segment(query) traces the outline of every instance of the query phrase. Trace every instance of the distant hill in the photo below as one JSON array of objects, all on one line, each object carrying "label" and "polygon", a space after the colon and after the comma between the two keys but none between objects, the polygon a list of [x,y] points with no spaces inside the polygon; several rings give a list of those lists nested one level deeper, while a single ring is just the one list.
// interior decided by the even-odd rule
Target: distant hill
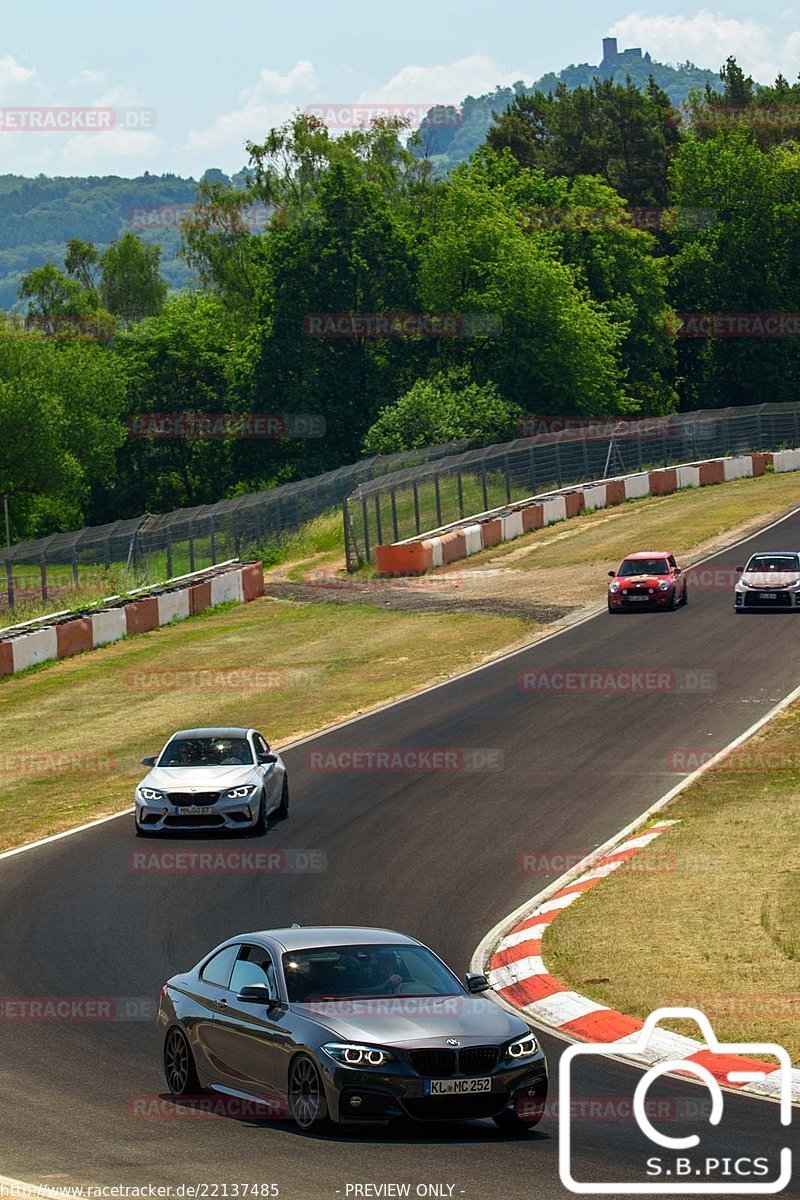
[{"label": "distant hill", "polygon": [[701,68],[688,61],[675,67],[656,62],[639,47],[618,51],[616,38],[605,38],[603,42],[603,57],[599,65],[581,64],[568,66],[557,74],[550,72],[529,86],[520,81],[509,87],[500,87],[477,98],[469,96],[464,99],[460,115],[454,108],[440,107],[429,111],[420,126],[420,148],[416,153],[432,157],[439,174],[445,174],[458,163],[466,160],[484,140],[493,120],[492,113],[506,111],[516,94],[552,93],[561,81],[571,89],[581,86],[590,86],[595,79],[608,79],[624,84],[628,76],[635,86],[645,89],[650,77],[666,92],[676,108],[685,103],[691,91],[697,89],[704,91],[707,82],[714,90],[723,90],[719,72]]},{"label": "distant hill", "polygon": [[[174,175],[145,175],[131,179],[116,176],[92,177],[0,176],[0,309],[10,309],[16,304],[20,276],[48,260],[62,264],[67,238],[75,237],[94,242],[101,251],[111,242],[131,230],[148,242],[158,242],[162,247],[161,271],[173,289],[185,287],[193,281],[190,270],[176,257],[180,242],[179,222],[186,206],[195,202],[197,181]],[[227,179],[220,171],[205,172],[211,179]]]}]

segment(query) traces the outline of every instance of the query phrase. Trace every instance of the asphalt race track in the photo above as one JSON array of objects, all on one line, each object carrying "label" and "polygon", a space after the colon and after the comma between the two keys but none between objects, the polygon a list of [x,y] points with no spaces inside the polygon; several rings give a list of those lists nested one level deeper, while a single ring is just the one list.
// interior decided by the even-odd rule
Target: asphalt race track
[{"label": "asphalt race track", "polygon": [[[292,776],[292,815],[260,841],[190,842],[191,849],[280,848],[322,850],[329,869],[317,874],[144,875],[130,872],[129,855],[134,849],[170,849],[174,843],[135,840],[128,816],[0,862],[0,996],[156,997],[163,981],[229,934],[294,922],[388,925],[420,937],[463,972],[485,931],[547,883],[520,870],[521,853],[583,855],[603,842],[679,781],[666,767],[672,747],[722,748],[794,688],[800,678],[800,620],[780,614],[738,616],[732,612],[732,589],[693,588],[689,606],[675,613],[599,616],[519,654],[294,748],[285,754]],[[533,1134],[508,1138],[488,1122],[345,1133],[335,1137],[301,1136],[289,1123],[215,1118],[147,1119],[130,1114],[134,1099],[165,1092],[151,1023],[140,1020],[71,1023],[0,1021],[0,1173],[41,1184],[120,1184],[277,1183],[283,1198],[346,1197],[348,1183],[453,1185],[453,1197],[566,1197],[558,1176],[557,1123],[548,1117]],[[502,772],[318,772],[307,767],[311,750],[388,748],[485,748],[503,752]],[[523,670],[620,668],[714,673],[715,690],[662,691],[654,694],[542,694],[519,689]],[[765,1153],[798,1138],[795,1130],[780,1130],[776,1105],[727,1094],[723,1125],[703,1136],[708,1154]],[[574,1171],[582,1178],[624,1182],[642,1178],[643,1139],[623,1123],[584,1122]],[[714,569],[734,566],[755,549],[800,547],[800,513],[708,563]],[[630,1097],[640,1073],[621,1065],[599,1063],[585,1082],[590,1096]],[[663,1095],[696,1105],[705,1095],[693,1084],[662,1080]],[[544,1035],[555,1092],[560,1041]],[[247,710],[230,710],[230,722],[248,724]],[[783,1195],[800,1196],[797,1179]]]}]

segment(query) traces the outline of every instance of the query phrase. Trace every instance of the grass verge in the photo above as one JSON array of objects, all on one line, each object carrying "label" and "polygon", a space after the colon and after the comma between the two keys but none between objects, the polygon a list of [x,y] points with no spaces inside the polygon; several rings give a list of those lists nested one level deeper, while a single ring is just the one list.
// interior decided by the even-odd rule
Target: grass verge
[{"label": "grass verge", "polygon": [[[661,1005],[684,1004],[704,1010],[722,1041],[775,1041],[785,1046],[795,1064],[800,1064],[800,758],[800,702],[789,707],[725,761],[705,772],[664,814],[679,823],[559,916],[544,938],[544,958],[553,974],[570,986],[619,1011],[642,1018]],[[673,1022],[672,1028],[697,1037],[693,1023]]]},{"label": "grass verge", "polygon": [[441,614],[388,613],[366,606],[345,610],[322,604],[301,605],[264,599],[197,617],[2,681],[0,694],[0,850],[131,805],[134,786],[143,773],[138,760],[158,751],[173,729],[214,724],[256,726],[276,745],[475,665],[485,656],[531,635],[532,625],[516,618]]}]

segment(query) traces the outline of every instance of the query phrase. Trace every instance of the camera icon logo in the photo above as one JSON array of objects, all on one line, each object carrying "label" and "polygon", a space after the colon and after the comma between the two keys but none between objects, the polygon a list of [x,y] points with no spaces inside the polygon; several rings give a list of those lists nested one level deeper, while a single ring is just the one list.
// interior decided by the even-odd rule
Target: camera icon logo
[{"label": "camera icon logo", "polygon": [[[747,1148],[736,1144],[731,1155],[719,1156],[719,1150],[705,1149],[699,1132],[672,1137],[652,1123],[647,1091],[665,1074],[680,1071],[706,1087],[711,1100],[708,1124],[714,1128],[722,1124],[725,1106],[723,1087],[771,1081],[770,1094],[777,1101],[780,1126],[789,1127],[792,1118],[791,1061],[785,1048],[773,1043],[719,1043],[707,1016],[695,1008],[680,1007],[654,1010],[637,1036],[610,1043],[580,1043],[567,1046],[560,1059],[559,1146],[559,1169],[562,1185],[573,1193],[587,1195],[690,1195],[760,1195],[781,1193],[792,1179],[792,1150],[785,1145],[768,1157],[762,1153],[748,1155]],[[629,1056],[640,1061],[653,1061],[655,1045],[669,1032],[658,1027],[665,1018],[694,1020],[703,1036],[698,1049],[706,1052],[704,1063],[686,1057],[659,1058],[638,1081],[632,1100],[632,1112],[639,1130],[646,1140],[664,1153],[650,1155],[643,1164],[642,1181],[597,1182],[575,1178],[573,1171],[573,1080],[575,1060],[584,1056],[605,1057]],[[754,1055],[776,1058],[780,1069],[773,1072],[765,1062],[731,1060]],[[707,1054],[717,1056],[714,1072],[709,1068]]]}]

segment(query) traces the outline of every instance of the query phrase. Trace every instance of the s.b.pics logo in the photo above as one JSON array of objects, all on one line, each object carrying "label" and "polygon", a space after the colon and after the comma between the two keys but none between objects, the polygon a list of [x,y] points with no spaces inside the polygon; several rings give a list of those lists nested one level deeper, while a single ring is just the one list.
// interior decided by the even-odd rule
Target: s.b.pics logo
[{"label": "s.b.pics logo", "polygon": [[[668,1194],[764,1195],[783,1191],[792,1178],[792,1153],[782,1128],[792,1124],[791,1064],[787,1050],[773,1043],[719,1043],[706,1016],[695,1008],[656,1009],[637,1036],[606,1044],[573,1044],[566,1049],[560,1058],[559,1167],[562,1184],[571,1192],[585,1195]],[[625,1057],[650,1066],[637,1083],[632,1096],[631,1146],[641,1154],[641,1167],[627,1165],[624,1179],[595,1181],[576,1177],[575,1170],[582,1156],[578,1144],[580,1131],[574,1121],[573,1095],[579,1094],[581,1069],[597,1068],[596,1056]],[[779,1103],[764,1106],[764,1118],[774,1118],[776,1137],[768,1140],[763,1134],[743,1141],[740,1130],[726,1137],[725,1116],[730,1104],[722,1088],[739,1088],[748,1084]],[[695,1021],[702,1035],[702,1044],[658,1027],[664,1018]],[[652,1098],[662,1095],[666,1086],[674,1092],[673,1104],[659,1106]],[[703,1087],[694,1089],[671,1076],[677,1072]]]}]

